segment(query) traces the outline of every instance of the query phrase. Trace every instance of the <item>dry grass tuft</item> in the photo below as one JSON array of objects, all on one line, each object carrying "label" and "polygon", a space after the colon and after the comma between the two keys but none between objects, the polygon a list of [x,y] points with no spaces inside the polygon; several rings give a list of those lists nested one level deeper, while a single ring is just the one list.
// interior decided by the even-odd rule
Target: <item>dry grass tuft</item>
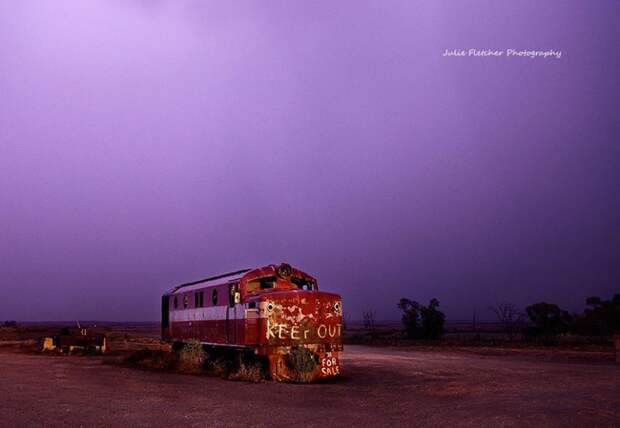
[{"label": "dry grass tuft", "polygon": [[202,372],[208,357],[207,353],[205,352],[201,343],[197,341],[191,341],[185,345],[179,354],[179,363],[178,368],[180,372],[197,374]]},{"label": "dry grass tuft", "polygon": [[229,374],[228,379],[233,380],[238,380],[252,382],[261,382],[266,379],[266,375],[261,364],[256,361],[246,362],[241,360],[237,368],[233,373]]},{"label": "dry grass tuft", "polygon": [[139,350],[132,353],[125,358],[124,362],[128,364],[154,370],[175,370],[178,364],[178,357],[174,353],[158,350],[160,351],[144,350]]},{"label": "dry grass tuft", "polygon": [[177,352],[173,352],[166,350],[154,350],[144,349],[133,352],[126,357],[123,362],[130,365],[153,370],[163,370],[191,374],[206,374],[220,377],[224,379],[254,382],[260,382],[266,379],[266,373],[260,361],[244,358],[239,355],[236,363],[233,355],[221,355],[217,357],[211,357],[199,342],[190,342]]}]

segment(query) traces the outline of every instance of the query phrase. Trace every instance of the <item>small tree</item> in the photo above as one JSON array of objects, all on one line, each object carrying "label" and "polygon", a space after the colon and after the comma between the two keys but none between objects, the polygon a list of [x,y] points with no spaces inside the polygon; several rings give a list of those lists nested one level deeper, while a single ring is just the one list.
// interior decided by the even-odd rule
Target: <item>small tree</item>
[{"label": "small tree", "polygon": [[439,306],[439,301],[434,297],[429,303],[428,307],[421,307],[422,327],[424,338],[429,339],[436,340],[440,339],[443,334],[445,319],[445,314],[437,309]]},{"label": "small tree", "polygon": [[421,306],[418,302],[410,300],[406,298],[401,298],[399,303],[397,305],[398,307],[403,313],[401,320],[407,337],[412,338],[416,338],[421,334],[419,333],[420,327],[420,306]]},{"label": "small tree", "polygon": [[524,314],[520,311],[517,308],[513,303],[503,302],[489,308],[495,313],[498,320],[501,324],[509,340],[512,341],[522,328],[524,323]]},{"label": "small tree", "polygon": [[589,334],[594,334],[602,336],[608,336],[616,332],[620,332],[620,294],[616,294],[609,300],[605,300],[595,296],[587,298],[586,303],[589,307],[585,309],[583,315],[578,318],[577,329],[583,331]]},{"label": "small tree", "polygon": [[439,306],[439,301],[434,298],[430,301],[428,307],[426,307],[413,300],[402,298],[397,306],[403,312],[402,319],[402,323],[407,337],[417,339],[438,339],[442,336],[445,319],[445,315],[437,309]]},{"label": "small tree", "polygon": [[546,340],[550,340],[559,334],[567,332],[569,329],[573,320],[571,314],[564,310],[562,310],[555,304],[549,304],[545,302],[541,302],[528,306],[526,309],[528,316],[534,327],[534,334],[545,337]]},{"label": "small tree", "polygon": [[375,331],[375,311],[371,310],[372,309],[367,309],[363,311],[363,323],[364,329],[371,333],[371,335],[373,335]]}]

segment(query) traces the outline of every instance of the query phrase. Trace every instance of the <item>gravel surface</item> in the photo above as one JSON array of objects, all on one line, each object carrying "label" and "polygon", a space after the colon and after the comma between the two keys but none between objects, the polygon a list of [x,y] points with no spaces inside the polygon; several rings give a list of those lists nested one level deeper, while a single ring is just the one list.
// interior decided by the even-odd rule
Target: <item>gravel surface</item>
[{"label": "gravel surface", "polygon": [[620,426],[620,366],[609,362],[592,363],[525,358],[516,355],[486,356],[441,350],[437,351],[370,347],[349,345],[345,347],[342,378],[322,384],[298,385],[269,382],[256,384],[209,377],[149,371],[112,365],[97,357],[61,356],[44,356],[4,351],[0,353],[0,426],[266,426],[355,426],[359,427],[392,426]]}]

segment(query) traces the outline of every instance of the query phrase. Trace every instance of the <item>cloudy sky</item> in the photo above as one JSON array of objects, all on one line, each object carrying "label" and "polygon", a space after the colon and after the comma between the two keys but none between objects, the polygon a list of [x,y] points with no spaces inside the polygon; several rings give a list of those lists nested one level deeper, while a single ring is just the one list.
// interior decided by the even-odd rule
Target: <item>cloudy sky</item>
[{"label": "cloudy sky", "polygon": [[[160,295],[174,284],[232,270],[286,261],[316,276],[323,289],[341,293],[350,318],[360,319],[363,308],[376,310],[379,319],[398,319],[396,303],[403,296],[422,301],[436,296],[450,319],[470,319],[475,308],[482,317],[490,304],[508,300],[522,306],[544,299],[578,311],[587,295],[620,292],[620,120],[620,81],[617,27],[620,5],[617,1],[313,1],[20,1],[0,0],[0,319],[37,320],[158,320]],[[561,50],[562,58],[492,57],[442,57],[446,49]]]}]

